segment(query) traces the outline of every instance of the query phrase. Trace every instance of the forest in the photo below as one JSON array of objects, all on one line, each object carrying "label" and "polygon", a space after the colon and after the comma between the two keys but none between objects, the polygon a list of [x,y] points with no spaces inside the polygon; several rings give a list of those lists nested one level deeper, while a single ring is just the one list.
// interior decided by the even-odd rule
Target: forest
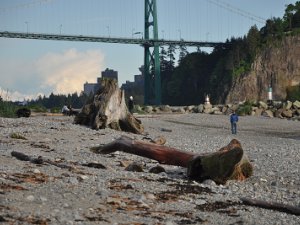
[{"label": "forest", "polygon": [[[162,103],[172,105],[191,105],[203,103],[205,94],[209,94],[212,101],[216,103],[223,103],[230,89],[233,80],[238,77],[250,71],[251,67],[256,55],[265,48],[276,45],[284,37],[288,35],[299,35],[300,31],[300,0],[293,4],[286,5],[285,13],[283,18],[271,18],[266,21],[265,26],[258,30],[257,26],[252,26],[244,37],[234,37],[224,43],[216,47],[210,54],[203,52],[198,47],[197,52],[188,53],[186,46],[169,46],[166,49],[162,47],[160,53],[162,88]],[[178,49],[179,55],[178,66],[175,66],[175,53]]]}]

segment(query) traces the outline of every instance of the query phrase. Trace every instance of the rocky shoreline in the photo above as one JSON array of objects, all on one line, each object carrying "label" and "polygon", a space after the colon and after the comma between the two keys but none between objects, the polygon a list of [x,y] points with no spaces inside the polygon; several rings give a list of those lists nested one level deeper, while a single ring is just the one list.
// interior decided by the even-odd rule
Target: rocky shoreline
[{"label": "rocky shoreline", "polygon": [[[231,135],[228,115],[197,113],[150,113],[136,116],[145,127],[145,133],[141,135],[121,132],[109,129],[99,130],[92,130],[86,127],[73,124],[73,117],[61,116],[47,116],[35,115],[34,117],[13,119],[0,118],[0,224],[7,224],[169,224],[300,224],[300,217],[289,213],[245,205],[240,199],[244,197],[300,207],[300,188],[299,171],[300,128],[298,122],[262,116],[245,116],[240,118],[237,135]],[[167,141],[166,145],[185,151],[201,153],[212,152],[226,145],[234,138],[239,140],[254,166],[254,175],[244,182],[230,181],[223,185],[217,185],[211,180],[199,183],[187,179],[185,169],[175,166],[161,165],[165,172],[155,173],[149,172],[159,164],[152,160],[120,152],[107,155],[98,155],[90,151],[91,147],[110,142],[123,135],[140,140],[144,138],[153,138],[163,135]],[[34,158],[42,157],[45,161],[41,164],[28,161],[22,161],[12,156],[12,151],[21,152]],[[135,172],[126,168],[133,163],[139,164],[143,171]]]},{"label": "rocky shoreline", "polygon": [[201,104],[200,105],[182,106],[179,107],[166,105],[158,106],[148,106],[142,107],[136,104],[136,111],[142,113],[199,113],[221,115],[228,115],[234,111],[240,111],[240,115],[263,116],[272,118],[274,117],[284,119],[289,119],[296,120],[300,121],[300,103],[297,99],[296,101],[285,101],[287,102],[279,101],[269,101],[268,103],[261,101],[249,103],[250,102],[242,102],[235,104],[217,105],[213,105],[209,103]]}]

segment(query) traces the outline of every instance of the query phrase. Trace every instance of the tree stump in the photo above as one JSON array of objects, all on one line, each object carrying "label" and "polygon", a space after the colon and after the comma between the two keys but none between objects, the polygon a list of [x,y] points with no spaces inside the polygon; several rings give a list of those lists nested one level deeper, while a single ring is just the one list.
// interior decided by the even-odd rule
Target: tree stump
[{"label": "tree stump", "polygon": [[74,119],[75,124],[85,125],[94,129],[103,129],[107,128],[139,134],[143,133],[144,129],[140,121],[131,114],[128,109],[125,102],[125,96],[124,92],[119,88],[115,79],[103,79],[100,88],[89,102],[83,107],[81,111]]},{"label": "tree stump", "polygon": [[232,179],[241,181],[251,176],[253,172],[253,168],[251,164],[243,150],[239,141],[234,139],[226,146],[216,152],[204,154],[197,154],[190,152],[185,152],[174,148],[137,140],[134,140],[128,137],[122,136],[122,137],[112,142],[105,145],[91,148],[94,153],[107,154],[117,151],[121,151],[156,160],[162,164],[174,165],[188,168],[187,169],[187,176],[191,179],[202,182],[206,179],[212,179],[218,184],[224,184],[228,180]]}]

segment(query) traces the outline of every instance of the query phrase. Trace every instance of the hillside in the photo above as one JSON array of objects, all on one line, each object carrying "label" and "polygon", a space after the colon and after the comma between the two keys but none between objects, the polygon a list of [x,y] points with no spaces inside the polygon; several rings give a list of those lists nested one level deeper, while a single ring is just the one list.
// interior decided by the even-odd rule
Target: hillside
[{"label": "hillside", "polygon": [[295,36],[287,36],[275,46],[264,48],[255,58],[254,62],[251,67],[251,71],[233,80],[231,88],[225,102],[231,102],[247,100],[267,100],[267,93],[269,85],[272,85],[273,97],[274,100],[284,100],[287,96],[287,90],[293,87],[299,86],[300,82],[300,35]]}]

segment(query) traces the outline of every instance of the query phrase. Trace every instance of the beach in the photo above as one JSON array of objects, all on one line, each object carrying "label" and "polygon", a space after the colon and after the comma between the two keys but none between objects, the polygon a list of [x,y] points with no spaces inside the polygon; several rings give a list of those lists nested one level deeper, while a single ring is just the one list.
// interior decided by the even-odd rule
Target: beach
[{"label": "beach", "polygon": [[[236,135],[231,134],[229,117],[225,115],[212,115],[196,113],[186,114],[153,114],[135,115],[142,123],[145,130],[144,134],[140,135],[108,129],[94,130],[84,126],[73,124],[74,116],[55,116],[35,115],[31,117],[14,119],[0,117],[0,223],[5,224],[149,224],[288,224],[300,224],[300,217],[291,213],[251,206],[242,203],[242,197],[283,204],[300,208],[300,122],[285,119],[271,118],[260,116],[243,116],[239,118]],[[254,174],[244,181],[229,180],[225,185],[217,185],[213,180],[207,180],[202,183],[190,180],[186,176],[186,168],[160,164],[153,160],[122,152],[117,152],[105,155],[92,153],[89,148],[109,143],[124,135],[139,140],[163,136],[167,141],[165,145],[184,151],[199,153],[212,153],[226,145],[233,139],[238,139],[254,168]],[[11,152],[20,152],[33,158],[41,158],[45,161],[41,164],[30,161],[22,161],[13,156]],[[129,171],[124,168],[131,163],[141,164],[142,172]],[[162,166],[166,172],[156,173],[150,172],[152,167]],[[19,138],[13,137],[12,134],[19,134]]]}]

